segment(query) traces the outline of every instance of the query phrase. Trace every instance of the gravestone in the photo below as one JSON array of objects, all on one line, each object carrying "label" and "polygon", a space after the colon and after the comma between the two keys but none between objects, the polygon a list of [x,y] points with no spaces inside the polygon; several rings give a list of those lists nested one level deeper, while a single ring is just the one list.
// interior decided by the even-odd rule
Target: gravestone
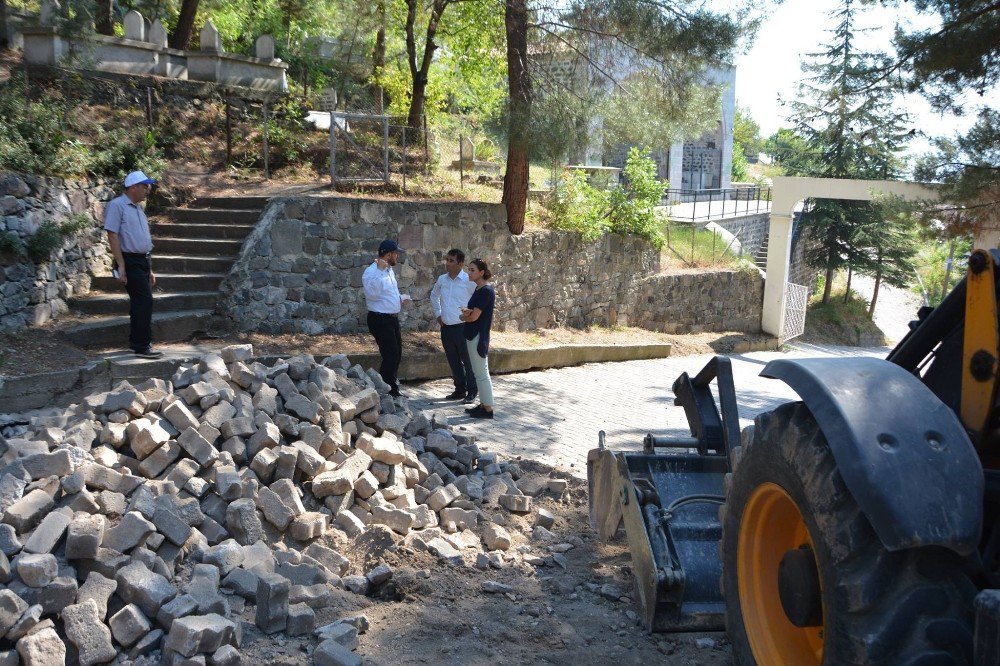
[{"label": "gravestone", "polygon": [[326,88],[322,90],[320,103],[322,111],[332,112],[336,109],[337,101],[337,91],[333,88]]},{"label": "gravestone", "polygon": [[39,16],[40,25],[45,26],[50,26],[54,25],[55,21],[60,14],[61,6],[58,0],[43,0],[40,7]]},{"label": "gravestone", "polygon": [[219,33],[210,20],[208,20],[200,32],[200,50],[205,51],[221,52],[221,47]]},{"label": "gravestone", "polygon": [[273,37],[270,35],[262,35],[255,41],[255,54],[258,59],[267,60],[273,60],[275,56],[275,43]]},{"label": "gravestone", "polygon": [[145,23],[143,17],[138,11],[130,10],[124,17],[124,22],[125,39],[140,41],[145,41]]},{"label": "gravestone", "polygon": [[463,136],[460,141],[460,161],[467,163],[472,163],[475,158],[475,150],[474,145],[468,137]]},{"label": "gravestone", "polygon": [[168,43],[168,36],[166,30],[160,19],[156,19],[151,26],[148,33],[148,41],[156,46],[160,48],[166,48]]}]

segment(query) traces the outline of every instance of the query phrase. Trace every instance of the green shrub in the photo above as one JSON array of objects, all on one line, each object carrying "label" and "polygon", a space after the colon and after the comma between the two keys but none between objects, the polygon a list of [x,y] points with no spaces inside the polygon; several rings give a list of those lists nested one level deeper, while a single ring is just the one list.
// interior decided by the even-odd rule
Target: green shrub
[{"label": "green shrub", "polygon": [[34,262],[39,263],[48,259],[52,251],[60,247],[62,244],[64,237],[60,230],[60,225],[52,221],[48,221],[41,224],[37,231],[27,240],[26,244],[27,254]]},{"label": "green shrub", "polygon": [[76,176],[88,174],[93,176],[119,178],[138,167],[155,177],[164,169],[165,163],[154,134],[142,128],[122,128],[105,132],[100,127],[86,128],[88,133],[96,132],[96,139],[91,146],[73,138],[67,129],[71,124],[68,102],[58,99],[46,89],[39,100],[28,99],[22,77],[16,76],[0,86],[0,164],[6,169],[24,173],[59,176]]},{"label": "green shrub", "polygon": [[629,152],[624,170],[625,184],[616,186],[609,190],[599,190],[588,184],[584,176],[577,172],[569,172],[556,190],[551,208],[554,216],[553,228],[578,232],[589,242],[608,232],[643,237],[659,249],[666,243],[662,231],[662,222],[655,209],[660,203],[665,184],[656,179],[656,165],[649,156],[649,151],[632,148]]},{"label": "green shrub", "polygon": [[0,234],[0,254],[13,254],[17,256],[25,256],[26,252],[26,248],[18,235],[13,232],[5,231]]},{"label": "green shrub", "polygon": [[153,178],[158,178],[166,168],[166,162],[158,146],[154,132],[141,128],[115,129],[108,131],[100,130],[95,144],[90,147],[90,162],[87,171],[95,176],[108,177],[119,180],[132,171],[140,168]]}]

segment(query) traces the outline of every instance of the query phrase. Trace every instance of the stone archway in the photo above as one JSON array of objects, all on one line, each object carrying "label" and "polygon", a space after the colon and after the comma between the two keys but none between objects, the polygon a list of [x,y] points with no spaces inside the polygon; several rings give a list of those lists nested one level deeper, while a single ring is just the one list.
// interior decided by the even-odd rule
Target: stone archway
[{"label": "stone archway", "polygon": [[792,218],[794,207],[806,198],[819,198],[870,201],[881,195],[889,194],[898,196],[905,200],[931,200],[939,198],[933,185],[899,181],[785,177],[775,177],[772,189],[772,202],[768,240],[768,252],[761,327],[763,331],[780,338],[783,330],[788,292],[788,278],[791,258]]}]

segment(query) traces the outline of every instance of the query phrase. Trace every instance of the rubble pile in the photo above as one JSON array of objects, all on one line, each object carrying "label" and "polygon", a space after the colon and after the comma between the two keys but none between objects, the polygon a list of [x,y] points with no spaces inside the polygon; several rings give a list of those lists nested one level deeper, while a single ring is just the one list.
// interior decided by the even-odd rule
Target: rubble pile
[{"label": "rubble pile", "polygon": [[[67,409],[42,412],[0,439],[0,665],[143,663],[240,664],[245,616],[263,633],[315,637],[314,664],[361,664],[355,649],[369,622],[362,614],[316,628],[316,611],[331,605],[331,592],[373,595],[392,582],[393,570],[382,562],[363,572],[332,545],[390,530],[405,548],[427,551],[445,563],[497,568],[522,555],[511,548],[511,534],[501,525],[482,518],[485,505],[525,514],[532,512],[531,496],[518,488],[519,467],[478,448],[473,438],[410,408],[405,399],[393,398],[379,375],[335,354],[318,363],[308,354],[267,365],[254,361],[250,345],[234,345],[177,370],[170,381],[152,379],[134,386],[124,382]],[[551,526],[552,514],[538,512],[536,531]]]}]

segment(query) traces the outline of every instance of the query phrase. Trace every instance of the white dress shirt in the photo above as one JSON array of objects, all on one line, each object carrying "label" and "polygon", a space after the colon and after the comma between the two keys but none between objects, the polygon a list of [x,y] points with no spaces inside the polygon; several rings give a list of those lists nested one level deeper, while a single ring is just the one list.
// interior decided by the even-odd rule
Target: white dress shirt
[{"label": "white dress shirt", "polygon": [[364,271],[362,280],[367,307],[369,311],[386,314],[398,314],[401,309],[401,297],[395,276],[390,266],[383,269],[379,268],[376,260]]},{"label": "white dress shirt", "polygon": [[454,280],[447,273],[440,275],[432,289],[430,297],[435,316],[440,317],[445,325],[454,325],[462,323],[460,319],[461,308],[466,307],[471,296],[475,289],[475,283],[470,281],[465,271],[460,271]]}]

